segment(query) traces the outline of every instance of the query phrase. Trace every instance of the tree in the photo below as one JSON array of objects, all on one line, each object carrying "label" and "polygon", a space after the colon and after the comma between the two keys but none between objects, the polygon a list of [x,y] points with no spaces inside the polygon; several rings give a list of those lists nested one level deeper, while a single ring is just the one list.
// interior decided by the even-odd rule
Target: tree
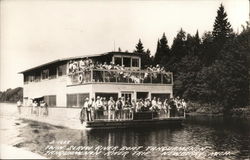
[{"label": "tree", "polygon": [[220,57],[219,53],[224,46],[224,45],[228,39],[233,37],[234,36],[233,31],[231,27],[231,25],[229,21],[228,20],[226,11],[225,13],[224,5],[223,7],[222,3],[217,11],[217,15],[215,19],[215,21],[213,27],[212,36],[213,34],[213,49],[211,52],[210,57],[210,61],[213,63],[216,59],[220,58]]},{"label": "tree", "polygon": [[250,37],[250,32],[248,32],[243,34],[243,33],[236,38],[232,39],[226,43],[224,47],[220,52],[221,58],[215,61],[211,66],[205,67],[198,73],[197,78],[197,82],[198,82],[196,91],[198,96],[198,99],[203,102],[211,103],[216,104],[221,104],[224,108],[225,113],[234,107],[242,107],[247,105],[249,94],[249,87],[248,66],[247,55],[250,51],[249,40],[246,40]]},{"label": "tree", "polygon": [[173,43],[171,49],[171,58],[169,62],[167,67],[174,72],[178,72],[177,63],[179,63],[184,56],[187,55],[186,40],[186,34],[182,29],[181,27],[181,29],[177,34],[173,41]]},{"label": "tree", "polygon": [[187,53],[188,55],[199,56],[200,52],[200,47],[201,39],[200,41],[198,30],[195,35],[196,36],[192,36],[189,34],[187,34],[186,45]]},{"label": "tree", "polygon": [[161,39],[159,40],[158,40],[156,53],[155,54],[154,64],[158,64],[163,65],[163,66],[167,64],[170,58],[170,50],[168,44],[167,38],[166,37],[164,32],[163,35]]},{"label": "tree", "polygon": [[148,48],[146,52],[144,51],[144,47],[140,39],[139,40],[139,41],[136,46],[136,50],[133,52],[140,54],[141,54],[141,64],[142,68],[146,68],[148,66],[152,64],[150,56],[150,51]]},{"label": "tree", "polygon": [[143,45],[141,41],[141,39],[139,39],[139,42],[137,44],[135,48],[137,49],[133,52],[140,53],[144,53],[144,49]]},{"label": "tree", "polygon": [[217,15],[215,19],[215,21],[213,27],[213,33],[212,31],[213,37],[215,42],[219,43],[224,44],[227,38],[229,38],[233,31],[231,27],[231,25],[229,21],[228,20],[226,11],[225,13],[224,5],[223,7],[222,3],[217,11]]}]

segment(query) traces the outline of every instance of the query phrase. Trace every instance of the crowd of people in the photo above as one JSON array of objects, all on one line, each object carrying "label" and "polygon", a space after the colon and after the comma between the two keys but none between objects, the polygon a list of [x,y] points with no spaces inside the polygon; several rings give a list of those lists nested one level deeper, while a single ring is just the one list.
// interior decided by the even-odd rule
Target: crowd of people
[{"label": "crowd of people", "polygon": [[[161,73],[163,76],[163,83],[170,83],[171,81],[171,77],[164,67],[157,65],[154,68],[152,65],[146,68],[147,72],[143,72],[144,74],[139,73],[135,72],[131,72],[131,68],[127,68],[123,65],[116,64],[116,65],[112,62],[111,61],[108,65],[105,61],[103,64],[98,62],[94,62],[90,59],[87,58],[83,60],[73,61],[69,61],[69,73],[72,74],[82,72],[80,73],[84,75],[80,78],[80,81],[85,82],[89,82],[91,77],[90,72],[90,70],[95,69],[96,69],[93,73],[93,81],[98,82],[116,82],[114,81],[120,82],[141,83],[161,83],[162,78],[161,77]],[[101,70],[107,70],[106,72],[98,71],[98,69]],[[115,70],[119,72],[112,72],[112,70]]]},{"label": "crowd of people", "polygon": [[35,100],[34,100],[32,104],[31,110],[31,114],[33,114],[37,116],[48,116],[48,107],[47,103],[43,100],[42,100],[38,102]]},{"label": "crowd of people", "polygon": [[88,99],[90,98],[86,98],[83,106],[81,110],[80,116],[81,124],[85,121],[92,121],[96,119],[119,120],[123,120],[134,119],[134,115],[138,112],[154,112],[156,113],[158,117],[162,117],[166,118],[168,117],[185,116],[185,110],[187,106],[185,100],[183,99],[178,98],[180,97],[174,98],[166,99],[162,102],[160,98],[153,97],[151,101],[148,97],[144,100],[139,98],[136,102],[133,98],[132,100],[129,98],[125,99],[124,97],[119,97],[117,101],[115,101],[113,97],[110,97],[108,101],[105,97],[103,97],[97,96],[96,100],[93,99],[95,98]]},{"label": "crowd of people", "polygon": [[[87,59],[75,60],[71,60],[69,63],[69,73],[74,73],[80,71],[84,71],[92,69],[99,69],[114,70],[118,70],[122,71],[129,70],[132,68],[127,68],[123,65],[116,64],[116,66],[111,60],[110,64],[107,64],[107,62],[102,63],[104,64],[97,62],[99,61],[94,62],[92,59],[86,58]],[[146,70],[152,72],[166,72],[166,69],[164,67],[160,67],[160,66],[158,63],[155,67],[151,65],[149,67],[148,66]]]}]

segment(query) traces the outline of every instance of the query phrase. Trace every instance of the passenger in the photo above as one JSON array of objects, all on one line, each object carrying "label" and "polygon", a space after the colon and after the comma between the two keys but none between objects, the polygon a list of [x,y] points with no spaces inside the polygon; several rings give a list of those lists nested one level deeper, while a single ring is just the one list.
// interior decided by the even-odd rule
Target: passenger
[{"label": "passenger", "polygon": [[149,98],[148,97],[145,101],[145,103],[142,111],[149,111],[151,107],[151,103]]},{"label": "passenger", "polygon": [[122,107],[122,112],[121,110],[122,114],[122,118],[125,119],[126,115],[125,116],[126,112],[126,104],[125,97],[121,97]]},{"label": "passenger", "polygon": [[170,111],[169,115],[170,113],[170,117],[175,117],[176,116],[176,112],[177,110],[175,100],[172,98],[171,97],[169,105]]},{"label": "passenger", "polygon": [[137,105],[137,111],[142,111],[144,107],[144,103],[142,99],[139,99],[139,101]]},{"label": "passenger", "polygon": [[125,106],[124,110],[125,114],[124,112],[125,116],[125,119],[129,119],[130,118],[130,114],[131,104],[132,106],[129,96],[125,102]]},{"label": "passenger", "polygon": [[152,111],[156,110],[157,106],[157,104],[156,97],[154,97],[151,103],[152,103],[151,109],[150,110]]},{"label": "passenger", "polygon": [[187,104],[185,100],[183,98],[181,102],[184,109],[185,111],[187,108]]},{"label": "passenger", "polygon": [[87,117],[87,121],[93,121],[92,111],[93,103],[94,99],[93,98],[90,100],[88,100],[86,111]]},{"label": "passenger", "polygon": [[48,107],[48,105],[45,101],[44,104],[44,111],[43,115],[46,116],[48,116],[49,112]]},{"label": "passenger", "polygon": [[165,99],[163,106],[163,111],[162,109],[163,117],[170,117],[169,114],[169,103],[168,99]]},{"label": "passenger", "polygon": [[123,105],[122,102],[120,97],[119,97],[117,102],[116,103],[116,119],[121,120],[122,116],[122,111],[123,107],[122,109]]},{"label": "passenger", "polygon": [[20,99],[17,101],[17,106],[19,116],[21,113],[21,109],[22,103]]},{"label": "passenger", "polygon": [[137,105],[134,99],[132,99],[131,103],[130,114],[130,118],[133,119],[134,118],[134,114],[137,110],[136,111]]},{"label": "passenger", "polygon": [[112,120],[110,119],[114,120],[115,118],[115,100],[114,102],[113,97],[110,97],[110,100],[108,102],[108,120]]},{"label": "passenger", "polygon": [[44,116],[45,108],[45,103],[43,99],[41,102],[40,100],[40,115],[43,116]]},{"label": "passenger", "polygon": [[92,97],[89,103],[89,108],[88,109],[90,113],[90,116],[92,117],[90,117],[92,121],[94,120],[96,111],[95,110],[95,99],[93,98]]},{"label": "passenger", "polygon": [[83,106],[80,113],[80,119],[82,125],[83,123],[83,122],[87,120],[87,110],[89,102],[89,98],[86,98]]},{"label": "passenger", "polygon": [[108,100],[107,102],[106,97],[104,97],[102,98],[103,106],[103,114],[107,119],[108,117]]},{"label": "passenger", "polygon": [[102,107],[102,102],[99,95],[98,97],[97,95],[97,99],[95,103],[95,119],[100,119],[101,117],[102,112],[103,114]]},{"label": "passenger", "polygon": [[160,99],[159,97],[157,100],[157,106],[156,110],[157,112],[161,110],[162,109],[162,105],[163,105],[161,100]]}]

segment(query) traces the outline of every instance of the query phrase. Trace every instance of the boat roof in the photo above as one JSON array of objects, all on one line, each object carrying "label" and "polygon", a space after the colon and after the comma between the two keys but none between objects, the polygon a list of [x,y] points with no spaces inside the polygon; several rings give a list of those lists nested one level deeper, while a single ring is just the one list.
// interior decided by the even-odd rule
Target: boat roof
[{"label": "boat roof", "polygon": [[122,55],[126,55],[124,56],[128,55],[138,56],[142,55],[138,53],[124,52],[116,52],[112,51],[114,52],[107,52],[99,54],[95,54],[87,55],[78,56],[63,58],[52,61],[36,66],[20,72],[17,73],[20,74],[30,71],[31,71],[35,69],[42,68],[40,67],[46,66],[52,64],[54,64],[60,62],[66,61],[79,59],[84,58],[88,58],[86,57],[90,58],[102,56],[111,54]]}]

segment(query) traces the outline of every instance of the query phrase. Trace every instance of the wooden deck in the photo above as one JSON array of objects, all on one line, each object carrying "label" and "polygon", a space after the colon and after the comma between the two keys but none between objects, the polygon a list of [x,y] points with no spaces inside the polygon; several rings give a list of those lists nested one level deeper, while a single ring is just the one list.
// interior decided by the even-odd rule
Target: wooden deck
[{"label": "wooden deck", "polygon": [[183,117],[173,117],[169,118],[157,118],[153,119],[135,120],[97,120],[85,123],[87,128],[97,129],[101,129],[118,128],[130,128],[149,127],[165,127],[176,126],[180,126],[185,118]]}]

